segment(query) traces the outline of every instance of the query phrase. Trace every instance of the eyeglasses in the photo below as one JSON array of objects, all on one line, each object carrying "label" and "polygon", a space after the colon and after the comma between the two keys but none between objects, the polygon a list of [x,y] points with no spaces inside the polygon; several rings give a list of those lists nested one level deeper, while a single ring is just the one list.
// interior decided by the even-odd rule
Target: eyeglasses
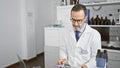
[{"label": "eyeglasses", "polygon": [[80,23],[84,21],[85,17],[82,19],[74,19],[72,18],[70,19],[74,24],[75,22]]}]

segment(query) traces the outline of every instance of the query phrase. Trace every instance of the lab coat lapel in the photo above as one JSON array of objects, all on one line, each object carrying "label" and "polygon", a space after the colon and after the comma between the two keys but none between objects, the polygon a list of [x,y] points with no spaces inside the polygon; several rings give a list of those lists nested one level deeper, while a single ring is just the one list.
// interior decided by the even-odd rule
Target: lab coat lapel
[{"label": "lab coat lapel", "polygon": [[76,42],[75,35],[74,31],[72,29],[70,32],[70,35],[74,42]]},{"label": "lab coat lapel", "polygon": [[89,46],[86,45],[89,44],[89,40],[88,39],[90,38],[86,37],[90,35],[89,30],[90,29],[88,25],[87,24],[85,30],[76,44],[76,46],[78,46],[82,48],[83,49],[87,49]]}]

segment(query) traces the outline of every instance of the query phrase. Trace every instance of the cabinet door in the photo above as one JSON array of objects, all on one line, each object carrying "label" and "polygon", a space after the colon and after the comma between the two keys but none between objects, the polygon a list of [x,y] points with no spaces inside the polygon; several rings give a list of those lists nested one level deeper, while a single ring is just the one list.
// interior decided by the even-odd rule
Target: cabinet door
[{"label": "cabinet door", "polygon": [[112,51],[108,51],[108,62],[107,67],[110,68],[120,68],[120,52],[118,51],[110,50]]},{"label": "cabinet door", "polygon": [[45,46],[45,68],[56,68],[56,66],[59,56],[59,47],[51,46]]},{"label": "cabinet door", "polygon": [[50,46],[60,46],[58,45],[59,43],[59,28],[45,28],[45,45]]},{"label": "cabinet door", "polygon": [[63,38],[63,36],[64,28],[54,28],[46,27],[45,30],[45,46],[59,46],[64,45]]},{"label": "cabinet door", "polygon": [[119,61],[115,60],[108,60],[108,64],[107,67],[110,68],[120,68],[120,61],[118,60]]},{"label": "cabinet door", "polygon": [[113,51],[108,51],[108,59],[110,60],[114,60],[118,61],[119,60],[120,62],[120,52],[118,50],[117,52]]}]

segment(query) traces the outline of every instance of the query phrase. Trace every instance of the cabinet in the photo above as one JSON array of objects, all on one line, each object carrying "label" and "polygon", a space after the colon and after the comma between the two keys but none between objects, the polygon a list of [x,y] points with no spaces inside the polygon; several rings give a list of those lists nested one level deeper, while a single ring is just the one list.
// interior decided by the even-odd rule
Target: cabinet
[{"label": "cabinet", "polygon": [[58,58],[59,60],[59,46],[65,45],[64,44],[62,38],[62,34],[63,36],[62,32],[64,28],[59,28],[49,27],[45,27],[44,30],[44,37],[45,45],[44,49],[45,55],[45,68],[55,68],[55,67],[57,63]]},{"label": "cabinet", "polygon": [[45,54],[44,53],[45,56],[45,68],[57,68],[55,67],[59,58],[59,47],[53,46],[45,46],[45,50],[44,48],[45,52],[44,50]]},{"label": "cabinet", "polygon": [[107,67],[110,68],[120,68],[120,51],[114,50],[108,50],[108,60]]}]

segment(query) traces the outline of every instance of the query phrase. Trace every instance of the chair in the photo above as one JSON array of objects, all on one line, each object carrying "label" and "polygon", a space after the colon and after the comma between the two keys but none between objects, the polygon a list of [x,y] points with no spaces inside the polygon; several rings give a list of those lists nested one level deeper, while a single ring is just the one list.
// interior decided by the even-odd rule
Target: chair
[{"label": "chair", "polygon": [[19,61],[20,65],[21,68],[27,68],[26,64],[25,63],[21,57],[17,54],[17,57]]}]

